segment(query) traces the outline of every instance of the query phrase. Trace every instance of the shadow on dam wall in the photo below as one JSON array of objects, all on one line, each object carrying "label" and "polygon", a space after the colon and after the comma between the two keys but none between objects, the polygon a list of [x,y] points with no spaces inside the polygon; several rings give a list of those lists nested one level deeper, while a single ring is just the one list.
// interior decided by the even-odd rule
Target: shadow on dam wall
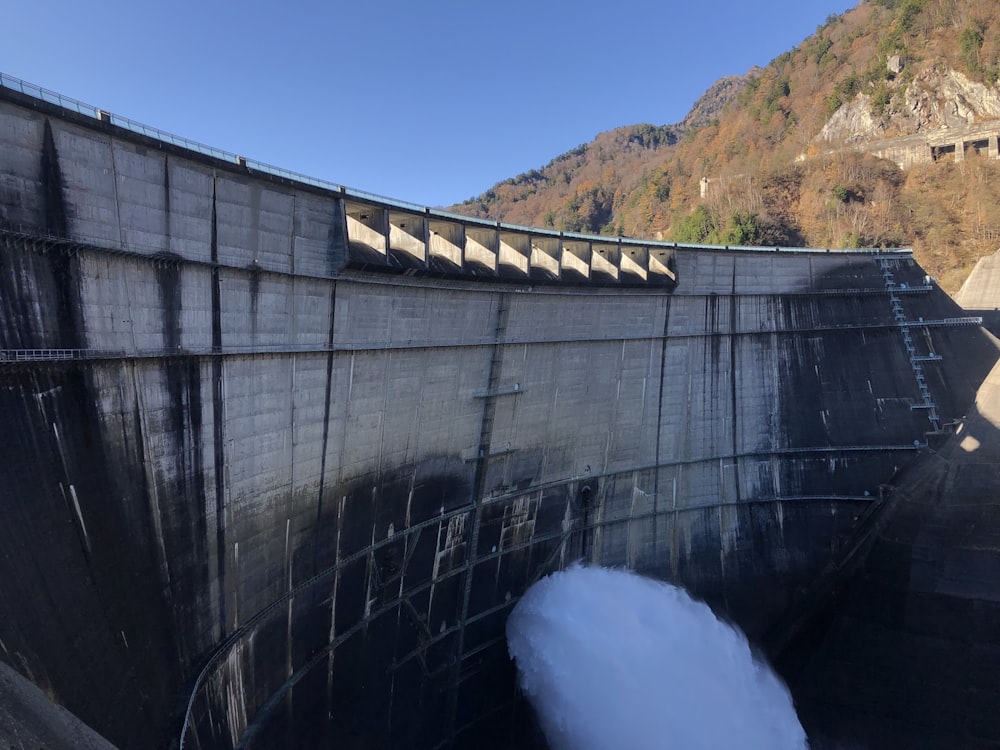
[{"label": "shadow on dam wall", "polygon": [[980,389],[976,402],[958,426],[955,434],[935,452],[929,452],[900,473],[880,519],[872,526],[869,551],[851,577],[826,590],[828,595],[784,650],[779,664],[794,694],[800,716],[817,750],[846,747],[942,750],[1000,747],[1000,690],[996,678],[1000,664],[1000,377],[996,367]]},{"label": "shadow on dam wall", "polygon": [[[0,406],[4,523],[0,527],[0,657],[122,748],[347,747],[509,747],[536,742],[503,642],[505,617],[531,582],[576,560],[631,568],[682,584],[759,639],[800,601],[839,602],[813,588],[852,548],[898,472],[934,459],[997,359],[996,342],[931,284],[906,251],[840,253],[663,247],[662,279],[642,287],[653,256],[636,251],[628,287],[610,287],[619,267],[591,256],[601,282],[587,288],[586,241],[570,239],[572,284],[559,279],[562,237],[545,235],[539,275],[489,276],[480,261],[503,242],[531,253],[531,235],[479,225],[476,278],[462,278],[463,263],[425,269],[416,234],[400,239],[389,226],[432,215],[360,198],[260,173],[40,102],[0,96],[0,141],[10,156],[0,175]],[[432,217],[454,248],[466,229],[454,217]],[[392,264],[392,237],[405,244],[406,265]],[[349,226],[368,242],[355,258]]]}]

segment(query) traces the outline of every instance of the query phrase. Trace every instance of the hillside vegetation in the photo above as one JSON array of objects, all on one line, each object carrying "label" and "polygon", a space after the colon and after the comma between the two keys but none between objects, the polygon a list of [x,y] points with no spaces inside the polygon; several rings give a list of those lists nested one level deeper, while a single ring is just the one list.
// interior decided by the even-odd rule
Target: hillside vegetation
[{"label": "hillside vegetation", "polygon": [[[816,33],[763,68],[719,81],[702,97],[682,123],[666,126],[634,125],[599,134],[594,140],[554,159],[547,166],[509,179],[451,210],[461,213],[565,230],[714,243],[838,247],[863,246],[912,246],[919,261],[949,292],[957,289],[978,258],[1000,245],[1000,162],[969,154],[961,164],[946,159],[902,171],[895,164],[852,150],[857,142],[958,126],[1000,117],[1000,4],[994,0],[867,0],[845,14],[829,17]],[[705,198],[701,194],[701,179],[709,179]]]}]

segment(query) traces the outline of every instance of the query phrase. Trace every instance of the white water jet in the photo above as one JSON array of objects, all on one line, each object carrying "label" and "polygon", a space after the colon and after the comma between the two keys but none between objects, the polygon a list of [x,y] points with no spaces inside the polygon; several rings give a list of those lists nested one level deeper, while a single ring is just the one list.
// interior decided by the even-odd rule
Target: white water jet
[{"label": "white water jet", "polygon": [[507,621],[508,649],[518,668],[521,687],[535,709],[552,750],[700,750],[802,750],[809,747],[787,689],[767,665],[754,658],[743,633],[719,620],[705,604],[692,600],[682,589],[625,571],[575,565],[535,583],[516,606]]}]

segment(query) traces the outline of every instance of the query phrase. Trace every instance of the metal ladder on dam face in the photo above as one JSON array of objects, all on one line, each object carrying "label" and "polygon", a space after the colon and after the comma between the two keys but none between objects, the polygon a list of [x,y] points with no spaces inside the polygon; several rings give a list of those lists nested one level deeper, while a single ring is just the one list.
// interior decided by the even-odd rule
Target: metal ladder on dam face
[{"label": "metal ladder on dam face", "polygon": [[[493,348],[489,369],[487,388],[485,396],[484,412],[479,443],[480,457],[484,462],[491,449],[493,427],[496,409],[496,398],[498,394],[503,352],[509,315],[510,300],[507,294],[501,292],[498,296]],[[477,492],[482,493],[482,487],[476,487]]]},{"label": "metal ladder on dam face", "polygon": [[[497,296],[496,320],[488,374],[486,391],[479,396],[484,399],[483,410],[479,439],[474,458],[475,464],[471,502],[465,534],[466,545],[463,590],[458,622],[464,623],[468,621],[472,596],[474,560],[478,546],[481,517],[481,508],[485,493],[486,474],[492,450],[492,439],[498,396],[520,391],[519,387],[511,391],[499,389],[510,309],[510,292],[500,292]],[[451,669],[451,688],[447,703],[447,717],[446,722],[447,740],[435,747],[453,747],[459,727],[458,716],[458,700],[460,684],[483,669],[481,662],[466,660],[469,655],[465,649],[465,626],[458,628]]]},{"label": "metal ladder on dam face", "polygon": [[940,433],[941,423],[936,404],[926,382],[923,367],[924,363],[941,361],[943,357],[933,352],[926,354],[918,354],[910,331],[911,325],[923,326],[924,322],[922,318],[916,323],[907,319],[900,298],[900,285],[896,283],[892,269],[893,260],[880,258],[877,262],[880,266],[883,279],[889,298],[894,318],[900,330],[909,361],[922,399],[910,405],[910,410],[926,410],[929,421],[934,429],[930,433]]}]

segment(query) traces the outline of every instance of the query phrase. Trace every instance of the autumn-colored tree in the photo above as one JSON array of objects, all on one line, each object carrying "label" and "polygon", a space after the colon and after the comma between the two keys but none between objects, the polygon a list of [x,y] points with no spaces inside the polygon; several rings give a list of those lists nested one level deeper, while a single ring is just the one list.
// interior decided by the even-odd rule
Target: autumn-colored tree
[{"label": "autumn-colored tree", "polygon": [[[1000,77],[1000,4],[993,0],[863,0],[852,11],[830,17],[801,45],[775,58],[765,68],[720,81],[701,98],[684,121],[673,126],[637,125],[611,130],[533,170],[503,182],[452,210],[516,223],[614,235],[665,237],[691,242],[717,242],[722,244],[912,246],[919,261],[950,290],[956,290],[976,259],[1000,245],[998,163],[970,157],[963,165],[942,162],[901,171],[892,163],[853,153],[850,141],[818,139],[829,118],[847,106],[864,108],[874,125],[871,138],[906,135],[908,105],[903,93],[919,71],[950,68],[992,86]],[[903,66],[887,64],[892,55],[899,55]],[[701,195],[706,177],[711,189]]]}]

